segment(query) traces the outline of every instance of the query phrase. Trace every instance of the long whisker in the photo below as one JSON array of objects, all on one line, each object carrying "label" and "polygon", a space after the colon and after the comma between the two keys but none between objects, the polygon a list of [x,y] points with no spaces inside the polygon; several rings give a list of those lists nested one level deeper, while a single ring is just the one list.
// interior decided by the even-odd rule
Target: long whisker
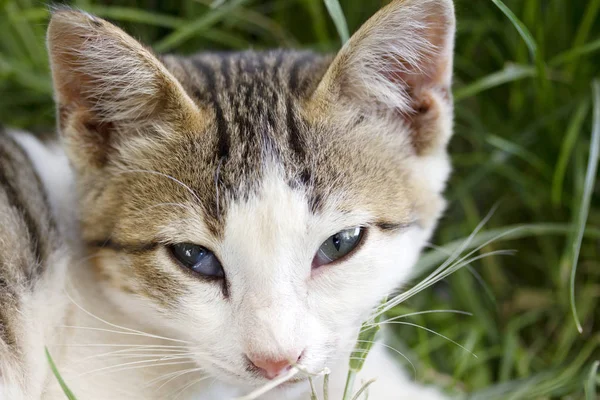
[{"label": "long whisker", "polygon": [[[125,332],[101,328],[91,327],[76,326],[66,325],[59,325],[58,328],[79,329],[86,330],[99,331],[127,335],[139,336],[156,338],[161,339],[167,339],[160,336],[152,335],[141,332],[133,331],[129,332]],[[167,340],[180,341],[173,339],[169,339]],[[182,341],[180,342],[189,343]]]},{"label": "long whisker", "polygon": [[370,318],[375,318],[380,315],[383,314],[404,301],[432,285],[438,282],[459,269],[477,260],[496,255],[510,255],[514,254],[514,251],[508,250],[498,250],[476,256],[461,262],[459,262],[434,275],[433,274],[429,276],[413,288],[394,297],[383,306],[377,308]]},{"label": "long whisker", "polygon": [[395,324],[411,326],[419,328],[443,338],[464,350],[476,358],[478,358],[476,354],[466,348],[457,342],[449,338],[448,337],[433,330],[420,325],[404,321],[394,321],[390,322],[384,322],[381,324]]},{"label": "long whisker", "polygon": [[171,354],[175,354],[180,353],[185,349],[170,349],[150,348],[146,348],[143,347],[139,348],[127,348],[88,356],[79,360],[83,361],[96,358],[106,357],[113,356],[117,357],[124,356],[129,356],[138,355],[142,352],[147,351],[151,351],[157,353],[161,353],[166,355]]},{"label": "long whisker", "polygon": [[[498,206],[494,206],[490,212],[486,215],[460,247],[458,247],[448,259],[444,263],[431,273],[422,281],[410,290],[416,289],[430,280],[434,279],[452,266],[456,259],[460,256],[483,227],[489,220]],[[398,295],[388,301],[377,309],[377,313],[373,317],[383,314],[404,300],[398,301]],[[416,293],[423,289],[420,289],[415,292]],[[423,286],[428,287],[429,285]]]},{"label": "long whisker", "polygon": [[[138,358],[143,359],[153,358],[157,359],[161,361],[177,358],[186,357],[190,357],[190,353],[148,353],[134,354],[123,353],[119,354],[111,355],[117,359],[134,359]],[[91,356],[84,359],[77,360],[77,362],[89,361],[90,358],[95,356]]]},{"label": "long whisker", "polygon": [[[381,345],[393,351],[405,359],[411,366],[413,370],[414,374],[415,378],[417,374],[416,366],[415,368],[415,366],[411,360],[405,355],[397,349],[391,346],[384,343],[378,342],[377,343],[377,344]],[[377,342],[366,340],[358,340],[355,342],[364,343],[369,343],[374,344]]]},{"label": "long whisker", "polygon": [[473,314],[469,312],[457,310],[426,310],[424,311],[414,312],[398,316],[381,321],[369,324],[365,324],[364,328],[361,329],[361,333],[362,332],[375,326],[388,322],[413,316],[434,313],[448,313],[459,314],[463,315],[472,316]]},{"label": "long whisker", "polygon": [[147,347],[156,348],[170,348],[187,349],[189,346],[181,346],[159,345],[154,345],[132,344],[125,344],[103,343],[100,344],[96,343],[80,343],[76,344],[50,344],[47,346],[54,347],[132,347],[136,347],[143,348]]},{"label": "long whisker", "polygon": [[[126,366],[136,365],[139,367],[156,367],[160,366],[182,364],[189,363],[193,363],[193,360],[179,362],[173,363],[156,363],[157,361],[161,361],[160,357],[159,359],[143,360],[141,361],[129,362],[111,366],[98,368],[78,375],[79,377],[88,375],[104,371],[118,372],[136,368],[119,368]],[[176,359],[181,359],[188,358],[190,357],[177,357]],[[142,364],[146,364],[148,363],[155,363],[148,365],[139,365]]]},{"label": "long whisker", "polygon": [[175,400],[188,389],[198,383],[209,378],[210,377],[202,377],[202,378],[195,380],[190,383],[186,385],[180,390],[177,393],[176,397],[173,398],[173,400]]},{"label": "long whisker", "polygon": [[143,365],[131,366],[115,370],[105,372],[108,373],[113,373],[127,371],[131,370],[147,368],[155,367],[159,367],[175,365],[189,364],[194,362],[192,361],[180,361],[176,362],[171,362],[159,363],[147,365]]},{"label": "long whisker", "polygon": [[190,373],[199,372],[203,371],[203,368],[197,367],[193,368],[164,375],[161,377],[152,380],[152,381],[148,382],[147,386],[160,382],[161,380],[168,379],[159,386],[157,390],[161,389],[169,383],[176,379],[180,378],[180,377]]},{"label": "long whisker", "polygon": [[67,293],[66,294],[67,296],[72,303],[83,312],[87,315],[105,324],[115,328],[120,329],[138,334],[146,337],[182,343],[191,344],[191,342],[182,340],[169,338],[157,335],[155,335],[144,332],[138,330],[117,325],[109,322],[93,314],[84,308],[80,305]]}]

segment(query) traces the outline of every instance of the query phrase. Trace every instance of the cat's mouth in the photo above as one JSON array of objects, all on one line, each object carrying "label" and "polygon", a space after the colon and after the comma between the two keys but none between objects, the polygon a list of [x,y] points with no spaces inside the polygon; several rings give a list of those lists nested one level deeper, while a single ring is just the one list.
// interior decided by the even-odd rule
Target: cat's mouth
[{"label": "cat's mouth", "polygon": [[267,378],[259,374],[248,371],[238,372],[226,367],[212,363],[212,366],[217,374],[213,373],[216,378],[228,381],[232,381],[234,383],[248,385],[257,388],[267,385],[279,380],[282,381],[275,387],[280,388],[290,389],[308,381],[309,374],[305,373],[305,367],[300,366],[299,371],[288,379],[283,379],[288,375],[284,373],[273,379]]}]

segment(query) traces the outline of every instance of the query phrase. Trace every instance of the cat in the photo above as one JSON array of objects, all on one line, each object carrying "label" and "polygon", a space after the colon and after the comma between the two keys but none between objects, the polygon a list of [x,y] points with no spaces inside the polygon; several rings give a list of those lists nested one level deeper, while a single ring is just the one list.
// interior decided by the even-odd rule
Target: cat
[{"label": "cat", "polygon": [[[61,8],[53,12],[47,38],[63,155],[51,153],[31,136],[5,133],[0,161],[16,172],[1,182],[0,210],[16,213],[11,225],[0,227],[1,338],[0,363],[0,398],[58,400],[65,396],[49,370],[43,349],[46,344],[64,380],[79,399],[231,399],[302,370],[288,381],[263,395],[259,399],[309,399],[308,375],[330,370],[330,399],[342,398],[349,356],[361,326],[383,298],[407,282],[421,250],[446,206],[442,194],[451,169],[446,147],[453,131],[451,83],[455,20],[452,0],[394,0],[365,23],[335,56],[290,50],[158,56],[111,23],[81,11]],[[381,342],[374,347],[357,381],[378,378],[370,388],[370,399],[444,399],[439,390],[413,384]],[[18,188],[18,204],[13,200],[5,188]],[[27,272],[12,273],[25,264]],[[40,305],[34,297],[48,297]]]}]

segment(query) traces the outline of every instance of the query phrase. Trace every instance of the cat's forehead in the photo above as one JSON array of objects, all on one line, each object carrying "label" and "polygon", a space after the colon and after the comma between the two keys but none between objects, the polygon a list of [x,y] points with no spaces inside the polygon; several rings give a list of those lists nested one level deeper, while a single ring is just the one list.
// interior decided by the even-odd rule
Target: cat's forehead
[{"label": "cat's forehead", "polygon": [[[368,132],[350,134],[325,123],[328,115],[319,115],[319,110],[307,110],[305,104],[323,76],[330,62],[329,57],[307,52],[274,51],[262,53],[250,52],[196,55],[190,58],[167,57],[162,60],[193,100],[206,112],[208,120],[205,130],[184,135],[166,143],[168,156],[163,152],[151,152],[142,168],[160,171],[184,183],[195,193],[204,210],[207,224],[215,233],[222,233],[224,217],[232,203],[247,200],[259,195],[274,168],[278,171],[277,175],[290,189],[302,192],[312,213],[319,213],[327,202],[334,199],[341,213],[361,208],[377,217],[382,224],[404,223],[409,217],[412,200],[405,177],[401,172],[399,154],[383,136],[374,137]],[[154,196],[160,192],[165,196],[175,193],[167,189],[161,191],[156,188],[174,183],[156,176],[146,176],[156,180],[156,184],[147,184]]]},{"label": "cat's forehead", "polygon": [[181,83],[190,96],[202,104],[214,105],[251,106],[253,111],[267,111],[261,108],[266,104],[272,105],[280,101],[300,99],[310,95],[325,73],[332,60],[332,56],[306,51],[274,50],[258,52],[254,51],[209,53],[200,53],[189,57],[165,56],[162,61]]}]

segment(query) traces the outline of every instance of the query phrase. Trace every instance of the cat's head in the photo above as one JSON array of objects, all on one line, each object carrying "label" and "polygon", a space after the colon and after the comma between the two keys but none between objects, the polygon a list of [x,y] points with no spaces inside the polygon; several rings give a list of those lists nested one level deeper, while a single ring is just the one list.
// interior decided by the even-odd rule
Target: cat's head
[{"label": "cat's head", "polygon": [[451,73],[455,23],[451,0],[396,0],[372,17],[333,58],[300,52],[207,54],[185,58],[170,56],[158,57],[112,24],[84,13],[66,10],[53,13],[48,39],[58,112],[58,125],[78,179],[83,237],[96,255],[95,271],[116,304],[157,331],[190,342],[202,367],[221,379],[258,385],[293,361],[315,372],[337,360],[341,350],[350,348],[361,323],[382,298],[404,282],[444,208],[442,192],[450,170],[446,148],[452,129]]}]

